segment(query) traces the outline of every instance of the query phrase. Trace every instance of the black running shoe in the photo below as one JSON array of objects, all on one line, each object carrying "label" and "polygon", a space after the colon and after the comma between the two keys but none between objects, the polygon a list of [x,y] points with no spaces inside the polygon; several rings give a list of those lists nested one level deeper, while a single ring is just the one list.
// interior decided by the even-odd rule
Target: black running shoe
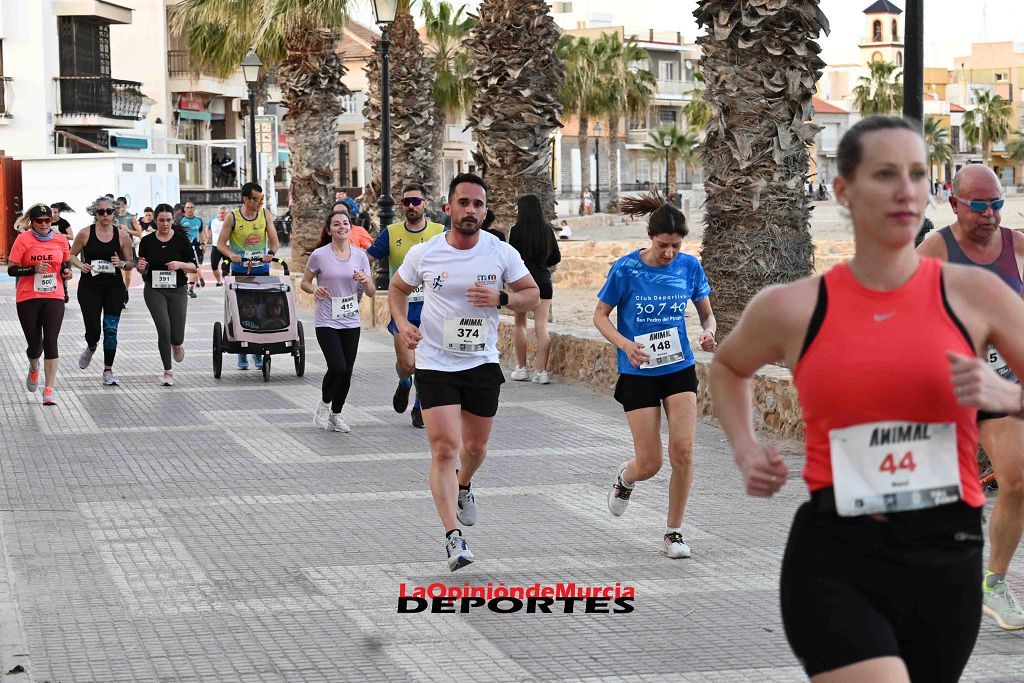
[{"label": "black running shoe", "polygon": [[412,424],[415,428],[422,429],[425,427],[424,423],[421,408],[415,405],[411,412]]},{"label": "black running shoe", "polygon": [[408,407],[409,397],[412,386],[410,382],[409,386],[405,386],[400,382],[393,396],[393,407],[395,411],[400,414],[405,412]]}]

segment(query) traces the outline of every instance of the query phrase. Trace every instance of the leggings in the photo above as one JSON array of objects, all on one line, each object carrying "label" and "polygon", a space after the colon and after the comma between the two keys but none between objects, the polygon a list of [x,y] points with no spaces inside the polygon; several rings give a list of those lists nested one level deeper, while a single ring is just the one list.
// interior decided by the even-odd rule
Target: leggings
[{"label": "leggings", "polygon": [[322,386],[322,399],[324,403],[330,402],[332,412],[336,414],[341,412],[350,388],[353,369],[359,342],[360,328],[337,329],[326,327],[316,327],[316,336],[325,357],[328,367]]},{"label": "leggings", "polygon": [[214,246],[211,252],[210,263],[211,270],[216,273],[220,265],[223,258],[224,258],[220,251]]},{"label": "leggings", "polygon": [[119,275],[115,281],[103,284],[86,283],[90,281],[85,278],[79,286],[77,296],[82,311],[85,327],[85,341],[90,348],[96,348],[102,333],[105,367],[112,367],[117,349],[117,335],[121,312],[127,297],[127,291]]},{"label": "leggings", "polygon": [[31,360],[36,360],[42,355],[48,360],[58,359],[58,338],[64,315],[65,305],[63,299],[49,298],[35,298],[17,302],[16,308],[27,342],[26,355]]},{"label": "leggings", "polygon": [[164,371],[170,371],[172,359],[171,346],[178,346],[183,345],[186,320],[187,304],[187,292],[185,287],[163,288],[153,288],[147,283],[144,290],[144,299],[154,321],[157,331],[159,352],[163,363]]}]

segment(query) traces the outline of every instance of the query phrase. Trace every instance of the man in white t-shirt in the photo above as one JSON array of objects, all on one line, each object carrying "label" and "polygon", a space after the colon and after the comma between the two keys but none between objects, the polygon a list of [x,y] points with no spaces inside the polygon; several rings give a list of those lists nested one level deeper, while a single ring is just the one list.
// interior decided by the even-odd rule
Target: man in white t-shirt
[{"label": "man in white t-shirt", "polygon": [[[477,521],[477,508],[470,481],[484,460],[503,379],[496,346],[500,306],[518,312],[533,310],[539,302],[539,289],[515,248],[479,230],[487,212],[487,187],[482,178],[469,173],[457,175],[450,184],[447,211],[452,221],[452,230],[413,247],[390,282],[389,301],[392,317],[403,342],[417,351],[415,379],[431,450],[430,490],[446,533],[449,568],[454,571],[474,561],[458,523],[471,527]],[[422,283],[424,298],[419,329],[408,321],[408,296]]]},{"label": "man in white t-shirt", "polygon": [[223,256],[216,247],[218,243],[220,235],[228,210],[226,206],[222,205],[218,207],[217,217],[210,220],[207,229],[207,238],[209,243],[215,245],[211,253],[210,265],[217,287],[223,287],[223,276],[220,269],[220,263]]}]

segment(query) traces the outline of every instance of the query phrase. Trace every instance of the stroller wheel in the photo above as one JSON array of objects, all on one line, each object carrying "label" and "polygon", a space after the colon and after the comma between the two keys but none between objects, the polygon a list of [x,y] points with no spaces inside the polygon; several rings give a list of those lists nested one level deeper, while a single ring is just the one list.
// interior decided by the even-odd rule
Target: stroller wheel
[{"label": "stroller wheel", "polygon": [[300,320],[297,324],[298,337],[294,347],[293,354],[296,376],[301,377],[304,375],[305,363],[304,334],[302,322]]},{"label": "stroller wheel", "polygon": [[215,379],[219,379],[221,376],[223,356],[221,347],[222,335],[222,323],[216,322],[213,329],[213,340],[212,344],[213,358],[213,374]]},{"label": "stroller wheel", "polygon": [[266,354],[263,358],[262,373],[264,382],[269,382],[270,377],[271,363],[271,354]]}]

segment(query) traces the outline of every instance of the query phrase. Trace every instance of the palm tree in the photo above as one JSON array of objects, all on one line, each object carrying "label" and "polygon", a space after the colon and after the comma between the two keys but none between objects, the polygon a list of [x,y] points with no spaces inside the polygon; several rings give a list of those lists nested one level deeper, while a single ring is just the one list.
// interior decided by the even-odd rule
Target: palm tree
[{"label": "palm tree", "polygon": [[1018,162],[1024,162],[1024,129],[1016,131],[1015,138],[1007,143],[1006,150],[1008,158]]},{"label": "palm tree", "polygon": [[566,114],[575,115],[578,120],[577,145],[580,153],[581,171],[581,183],[579,203],[579,212],[583,213],[583,189],[588,185],[590,176],[590,161],[588,137],[590,119],[602,115],[602,108],[598,59],[593,42],[589,38],[564,35],[557,45],[557,53],[565,65],[565,74],[559,93],[559,98]]},{"label": "palm tree", "polygon": [[981,144],[984,165],[991,167],[991,146],[1006,139],[1012,131],[1011,120],[1013,109],[1012,103],[995,93],[979,90],[974,92],[976,106],[965,113],[962,127],[966,141],[972,145]]},{"label": "palm tree", "polygon": [[[433,140],[434,122],[433,73],[430,61],[426,58],[425,47],[415,27],[411,13],[411,0],[400,0],[398,14],[388,33],[392,42],[390,61],[391,161],[392,196],[399,196],[401,188],[406,182],[413,181],[424,185],[427,198],[437,198],[439,166],[434,154]],[[366,133],[369,140],[379,141],[381,133],[381,86],[379,40],[364,69],[368,84],[368,95],[363,112],[367,120]],[[372,185],[379,188],[381,180],[381,150],[378,144],[368,146],[368,157],[373,175]]]},{"label": "palm tree", "polygon": [[434,128],[432,136],[432,147],[436,163],[442,163],[446,124],[469,110],[472,105],[474,90],[468,77],[471,70],[468,53],[462,48],[462,43],[469,35],[476,22],[474,17],[464,16],[465,6],[456,10],[445,0],[441,0],[436,10],[428,0],[423,3],[422,14],[425,21],[425,30],[428,41],[427,50],[433,72]]},{"label": "palm tree", "polygon": [[689,129],[705,130],[713,115],[710,107],[706,99],[706,90],[704,86],[704,76],[698,72],[694,75],[699,85],[691,93],[691,98],[682,108]]},{"label": "palm tree", "polygon": [[903,104],[903,90],[900,80],[903,72],[893,63],[884,61],[868,62],[869,76],[861,76],[858,80],[859,84],[853,90],[855,105],[863,116],[879,114],[893,114],[902,110]]},{"label": "palm tree", "polygon": [[490,203],[500,220],[511,220],[519,196],[532,193],[539,198],[547,216],[553,220],[555,216],[555,200],[551,175],[552,135],[561,125],[562,104],[557,100],[565,69],[555,50],[561,31],[552,18],[546,0],[483,0],[478,11],[479,20],[465,44],[470,53],[473,69],[470,78],[476,91],[468,120],[475,133],[479,148],[479,157],[492,190]]},{"label": "palm tree", "polygon": [[638,46],[632,37],[623,42],[617,33],[606,33],[597,41],[595,50],[600,62],[600,88],[602,92],[603,104],[602,108],[606,111],[609,136],[609,190],[607,208],[611,212],[617,209],[619,179],[618,174],[619,144],[618,131],[621,117],[644,116],[653,97],[656,81],[650,70],[633,68],[635,63],[648,60],[647,52]]},{"label": "palm tree", "polygon": [[293,232],[291,258],[293,268],[302,269],[310,252],[316,247],[323,218],[333,202],[333,178],[334,122],[343,112],[341,98],[350,92],[342,81],[346,68],[336,49],[339,28],[346,17],[348,0],[206,0],[183,0],[169,9],[173,34],[186,38],[192,61],[223,76],[232,74],[252,46],[269,68],[276,65],[284,104],[288,108],[283,120],[289,137]]},{"label": "palm tree", "polygon": [[949,131],[934,117],[927,115],[924,126],[924,132],[929,158],[929,166],[930,180],[934,183],[934,176],[932,172],[933,164],[947,164],[952,158],[953,151],[949,139]]},{"label": "palm tree", "polygon": [[702,263],[712,286],[713,303],[720,330],[730,331],[751,296],[766,286],[804,277],[812,273],[814,246],[810,236],[808,203],[804,191],[808,170],[808,148],[822,127],[813,124],[812,94],[825,66],[815,39],[821,30],[828,31],[828,21],[815,0],[791,0],[763,3],[737,3],[732,0],[699,0],[694,15],[708,33],[696,39],[702,50],[700,64],[707,86],[706,97],[716,115],[710,121],[701,150],[706,192]]},{"label": "palm tree", "polygon": [[676,164],[681,161],[687,171],[697,159],[700,142],[696,133],[692,130],[680,131],[675,124],[671,124],[649,133],[650,140],[643,145],[651,161],[665,161],[667,152],[668,160],[668,196],[675,204],[678,193],[678,186],[676,174]]}]

